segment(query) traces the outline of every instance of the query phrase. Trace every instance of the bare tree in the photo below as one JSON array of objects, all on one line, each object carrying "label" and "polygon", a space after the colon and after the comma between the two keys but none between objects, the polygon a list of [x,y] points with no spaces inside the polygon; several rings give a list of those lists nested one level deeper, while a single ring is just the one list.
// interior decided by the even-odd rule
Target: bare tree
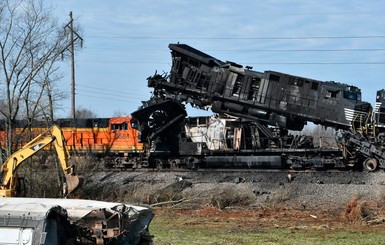
[{"label": "bare tree", "polygon": [[114,111],[113,116],[114,117],[120,117],[125,116],[130,114],[125,113],[122,111]]},{"label": "bare tree", "polygon": [[80,107],[77,107],[75,111],[75,117],[79,119],[90,118],[95,118],[97,117],[96,113],[95,113],[92,111],[91,110]]},{"label": "bare tree", "polygon": [[1,95],[0,114],[5,118],[5,127],[7,134],[5,145],[6,155],[10,155],[12,151],[13,129],[13,122],[17,119],[26,119],[30,124],[35,118],[47,117],[53,121],[54,87],[54,82],[61,77],[58,71],[58,62],[62,59],[62,55],[70,43],[69,38],[66,34],[63,26],[59,26],[56,18],[52,17],[53,7],[44,5],[43,0],[4,0],[0,2],[0,87],[3,92]]}]

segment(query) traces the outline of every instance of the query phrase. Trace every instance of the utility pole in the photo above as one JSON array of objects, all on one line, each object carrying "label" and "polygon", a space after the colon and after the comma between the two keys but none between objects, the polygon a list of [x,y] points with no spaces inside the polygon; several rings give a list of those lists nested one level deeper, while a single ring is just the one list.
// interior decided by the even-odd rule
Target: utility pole
[{"label": "utility pole", "polygon": [[74,30],[73,23],[74,22],[72,12],[72,10],[69,15],[70,17],[70,21],[65,27],[65,28],[69,28],[70,32],[70,43],[71,63],[71,115],[74,120],[76,120],[75,109],[76,111],[75,98],[75,62],[74,57],[75,55],[74,44],[79,38],[81,42],[81,46],[82,46],[83,40],[79,34]]},{"label": "utility pole", "polygon": [[75,70],[74,51],[74,36],[73,25],[73,21],[72,10],[70,13],[70,27],[71,33],[70,31],[71,44],[70,48],[71,52],[71,113],[72,117],[75,121],[76,118],[75,113]]}]

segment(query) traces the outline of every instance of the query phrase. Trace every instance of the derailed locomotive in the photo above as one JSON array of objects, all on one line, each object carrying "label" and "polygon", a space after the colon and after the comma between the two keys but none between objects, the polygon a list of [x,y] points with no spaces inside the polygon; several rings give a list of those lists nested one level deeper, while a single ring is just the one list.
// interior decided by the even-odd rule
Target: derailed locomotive
[{"label": "derailed locomotive", "polygon": [[251,67],[244,68],[240,65],[233,62],[223,62],[184,44],[170,44],[173,63],[168,77],[156,75],[149,78],[148,87],[154,87],[154,96],[172,98],[182,102],[187,102],[199,108],[210,107],[214,113],[228,113],[234,116],[251,119],[271,125],[282,127],[291,130],[301,130],[306,122],[347,129],[353,125],[358,126],[367,121],[370,114],[371,104],[361,101],[361,91],[357,87],[334,82],[326,82],[295,76],[274,71],[257,72],[250,69]]},{"label": "derailed locomotive", "polygon": [[[385,168],[384,133],[384,90],[379,91],[377,95],[377,105],[372,117],[372,108],[370,104],[361,100],[361,91],[357,87],[341,83],[320,81],[291,75],[273,71],[257,72],[233,62],[223,62],[185,44],[170,44],[172,59],[171,73],[164,75],[156,74],[148,79],[148,86],[154,88],[153,97],[131,115],[139,122],[142,142],[146,143],[148,162],[151,167],[161,166],[214,167],[234,166],[239,167],[283,167],[302,168],[311,167],[315,168],[334,167],[362,167],[368,170],[375,170],[379,166]],[[226,115],[236,118],[232,120],[226,120],[228,130],[221,139],[232,143],[225,149],[210,149],[207,142],[195,142],[185,127],[189,124],[184,120],[186,113],[182,103],[189,103],[196,107],[204,109],[209,108],[221,116]],[[309,138],[303,137],[306,144],[299,144],[288,134],[288,130],[301,130],[307,122],[310,122],[339,130],[337,136],[338,148],[313,148]]]}]

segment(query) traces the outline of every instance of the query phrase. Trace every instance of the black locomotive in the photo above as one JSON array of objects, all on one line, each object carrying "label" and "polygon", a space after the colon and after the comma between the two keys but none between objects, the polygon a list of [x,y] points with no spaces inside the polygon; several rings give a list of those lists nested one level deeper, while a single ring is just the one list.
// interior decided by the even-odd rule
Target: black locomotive
[{"label": "black locomotive", "polygon": [[353,125],[360,126],[367,121],[371,111],[371,104],[361,101],[361,92],[359,88],[345,84],[333,82],[325,82],[282,73],[274,71],[257,72],[232,62],[223,62],[185,44],[169,44],[173,62],[169,77],[156,76],[149,78],[149,86],[154,87],[156,95],[174,98],[182,102],[187,102],[201,108],[208,106],[216,113],[225,113],[240,117],[266,122],[270,125],[282,127],[291,130],[301,130],[308,121],[318,124],[347,129]]},{"label": "black locomotive", "polygon": [[[256,167],[267,166],[300,168],[309,167],[353,167],[362,166],[368,170],[375,170],[379,166],[385,168],[384,133],[385,129],[384,106],[384,89],[377,94],[377,108],[372,119],[372,105],[361,100],[361,91],[357,87],[341,83],[322,81],[271,71],[259,72],[232,62],[224,62],[184,44],[170,44],[172,59],[171,73],[162,75],[156,74],[148,79],[148,86],[154,88],[153,97],[131,116],[140,122],[141,141],[145,143],[150,166],[204,166],[213,165],[219,167],[231,165],[235,166]],[[190,123],[185,121],[186,112],[182,103],[189,103],[196,107],[204,109],[209,108],[220,116],[231,117],[223,122],[224,131],[219,130],[226,142],[225,148],[211,149],[208,145],[216,141],[195,141],[187,129]],[[301,130],[308,121],[339,130],[337,137],[338,148],[315,148],[305,136],[300,140],[290,137],[289,130]],[[201,127],[210,128],[210,123]]]}]

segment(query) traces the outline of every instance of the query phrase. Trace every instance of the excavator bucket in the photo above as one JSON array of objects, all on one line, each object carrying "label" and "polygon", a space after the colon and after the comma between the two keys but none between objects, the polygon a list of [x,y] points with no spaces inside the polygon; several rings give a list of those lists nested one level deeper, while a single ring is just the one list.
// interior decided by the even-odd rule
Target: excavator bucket
[{"label": "excavator bucket", "polygon": [[64,186],[64,190],[65,196],[66,196],[72,193],[76,190],[82,185],[84,180],[83,178],[76,175],[66,175],[66,182]]}]

